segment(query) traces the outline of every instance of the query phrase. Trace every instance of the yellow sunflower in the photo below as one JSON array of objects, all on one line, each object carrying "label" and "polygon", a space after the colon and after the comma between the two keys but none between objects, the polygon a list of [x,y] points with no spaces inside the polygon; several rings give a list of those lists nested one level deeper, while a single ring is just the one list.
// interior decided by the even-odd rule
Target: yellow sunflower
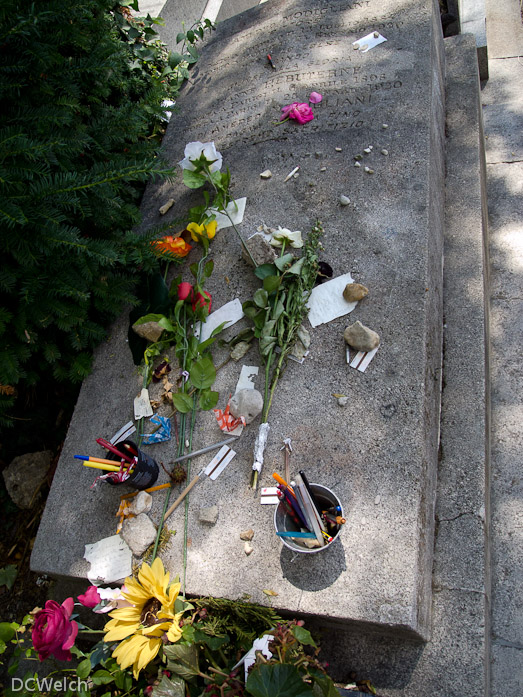
[{"label": "yellow sunflower", "polygon": [[151,566],[143,562],[138,575],[138,580],[131,578],[125,579],[125,589],[122,593],[123,597],[130,602],[133,606],[117,609],[110,613],[111,620],[105,625],[104,642],[121,641],[112,654],[122,669],[133,665],[133,674],[136,679],[143,668],[156,657],[162,643],[162,638],[165,633],[168,641],[172,643],[180,639],[182,632],[178,622],[183,612],[174,613],[174,606],[180,590],[180,583],[172,583],[169,587],[169,573],[165,571],[160,559],[156,558]]}]

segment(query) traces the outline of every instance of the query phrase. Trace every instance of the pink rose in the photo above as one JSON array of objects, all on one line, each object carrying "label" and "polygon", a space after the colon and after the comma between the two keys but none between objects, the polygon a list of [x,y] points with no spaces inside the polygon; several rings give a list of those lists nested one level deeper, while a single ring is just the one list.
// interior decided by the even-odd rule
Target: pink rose
[{"label": "pink rose", "polygon": [[198,292],[195,298],[192,303],[192,308],[194,312],[198,308],[202,308],[208,306],[208,314],[211,310],[212,301],[211,296],[207,291],[203,291],[203,295]]},{"label": "pink rose", "polygon": [[187,282],[181,282],[178,287],[178,299],[184,301],[189,297],[192,302],[193,296],[193,288],[191,284]]},{"label": "pink rose", "polygon": [[310,94],[309,98],[309,102],[313,104],[317,104],[321,102],[323,98],[322,95],[314,91]]},{"label": "pink rose", "polygon": [[91,609],[97,606],[101,602],[101,598],[99,594],[96,586],[90,585],[84,594],[78,596],[77,598],[80,603],[86,607]]},{"label": "pink rose", "polygon": [[282,115],[280,120],[282,121],[287,118],[296,120],[300,125],[311,121],[314,117],[311,107],[305,103],[294,102],[293,104],[287,105],[282,108]]},{"label": "pink rose", "polygon": [[70,649],[74,644],[78,631],[78,624],[70,619],[74,605],[73,597],[67,599],[60,605],[54,600],[47,600],[44,608],[36,613],[32,633],[33,646],[38,653],[41,662],[51,655],[60,660],[71,660]]}]

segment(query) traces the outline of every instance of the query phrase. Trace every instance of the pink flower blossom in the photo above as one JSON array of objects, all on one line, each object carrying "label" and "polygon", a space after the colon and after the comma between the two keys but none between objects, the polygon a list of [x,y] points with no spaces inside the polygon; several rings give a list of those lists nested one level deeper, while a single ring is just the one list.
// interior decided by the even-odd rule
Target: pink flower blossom
[{"label": "pink flower blossom", "polygon": [[101,599],[96,586],[93,585],[89,586],[84,594],[78,596],[78,601],[86,607],[90,608],[94,608],[100,603]]},{"label": "pink flower blossom", "polygon": [[322,95],[314,91],[310,94],[309,98],[309,102],[313,104],[317,104],[321,102],[323,98]]},{"label": "pink flower blossom", "polygon": [[178,287],[178,299],[184,301],[189,298],[192,302],[194,293],[193,292],[193,288],[191,284],[187,282],[181,282]]},{"label": "pink flower blossom", "polygon": [[74,605],[73,597],[66,599],[60,606],[55,600],[47,600],[44,609],[38,611],[35,616],[32,632],[32,641],[41,661],[52,655],[59,660],[71,660],[71,648],[74,644],[78,631],[78,624],[70,619]]},{"label": "pink flower blossom", "polygon": [[294,103],[287,105],[282,108],[282,115],[280,121],[282,121],[288,118],[296,120],[300,125],[311,121],[314,117],[311,107],[305,103],[294,102]]}]

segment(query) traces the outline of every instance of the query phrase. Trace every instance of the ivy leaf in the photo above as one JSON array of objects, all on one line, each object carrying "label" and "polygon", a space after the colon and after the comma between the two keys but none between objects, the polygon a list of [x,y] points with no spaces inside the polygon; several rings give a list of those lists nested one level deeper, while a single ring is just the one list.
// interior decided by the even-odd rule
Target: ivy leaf
[{"label": "ivy leaf", "polygon": [[215,391],[207,390],[203,390],[200,395],[199,404],[201,410],[206,411],[213,409],[216,405],[218,401],[219,397],[219,393]]},{"label": "ivy leaf", "polygon": [[208,278],[212,275],[214,267],[214,262],[215,261],[211,260],[205,264],[203,272],[204,276],[204,277]]},{"label": "ivy leaf", "polygon": [[152,697],[185,697],[186,692],[185,681],[180,677],[169,678],[164,674],[159,684],[155,686],[152,692]]},{"label": "ivy leaf", "polygon": [[85,679],[90,673],[92,668],[90,658],[86,658],[78,664],[76,671],[77,676],[81,679]]},{"label": "ivy leaf", "polygon": [[0,570],[0,586],[6,586],[10,590],[14,584],[18,571],[17,566],[12,564],[11,564],[1,569]]},{"label": "ivy leaf", "polygon": [[291,627],[291,631],[293,635],[300,643],[311,646],[316,647],[316,644],[312,638],[311,634],[308,630],[301,626],[296,625]]},{"label": "ivy leaf", "polygon": [[179,392],[173,394],[172,399],[174,407],[181,413],[187,413],[191,411],[193,407],[193,400],[191,396],[185,393]]},{"label": "ivy leaf", "polygon": [[183,172],[183,182],[188,188],[195,189],[202,187],[206,182],[205,176],[192,170],[184,169]]},{"label": "ivy leaf", "polygon": [[280,286],[281,282],[281,276],[266,276],[263,281],[263,287],[269,294],[275,290]]},{"label": "ivy leaf", "polygon": [[198,647],[194,644],[189,646],[176,644],[164,647],[164,654],[167,659],[167,669],[172,672],[187,680],[199,674],[199,656]]},{"label": "ivy leaf", "polygon": [[288,253],[286,254],[285,254],[281,257],[277,258],[274,263],[276,266],[280,271],[284,271],[284,270],[288,263],[292,262],[294,258],[293,254]]},{"label": "ivy leaf", "polygon": [[274,665],[258,665],[253,668],[249,674],[246,684],[247,692],[254,697],[311,697],[313,694],[312,688],[304,683],[297,667],[290,664],[276,664]]},{"label": "ivy leaf", "polygon": [[189,370],[191,384],[198,389],[205,389],[211,387],[216,378],[216,371],[210,357],[204,356],[197,361],[193,362]]},{"label": "ivy leaf", "polygon": [[290,273],[296,275],[300,275],[305,261],[305,257],[302,257],[297,261],[288,269],[288,273]]},{"label": "ivy leaf", "polygon": [[262,289],[258,289],[254,294],[253,298],[254,302],[258,307],[263,308],[267,307],[268,301],[268,294],[266,290]]},{"label": "ivy leaf", "polygon": [[259,266],[255,269],[254,273],[257,278],[264,280],[266,277],[274,275],[277,270],[276,265],[267,263]]}]

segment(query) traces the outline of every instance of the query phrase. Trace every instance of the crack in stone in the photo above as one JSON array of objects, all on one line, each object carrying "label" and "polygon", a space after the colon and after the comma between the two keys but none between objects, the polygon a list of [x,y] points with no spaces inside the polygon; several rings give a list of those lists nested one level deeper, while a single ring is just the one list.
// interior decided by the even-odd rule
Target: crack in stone
[{"label": "crack in stone", "polygon": [[437,523],[446,522],[451,522],[460,518],[468,515],[479,518],[482,522],[484,520],[482,516],[472,511],[466,511],[460,513],[453,517],[449,518],[439,518],[436,514],[435,518]]},{"label": "crack in stone", "polygon": [[500,638],[495,637],[494,639],[493,637],[493,644],[497,646],[512,648],[519,650],[523,650],[523,645]]},{"label": "crack in stone", "polygon": [[456,587],[452,587],[446,586],[440,585],[442,586],[433,586],[433,592],[452,591],[458,591],[462,592],[478,594],[482,596],[482,597],[486,597],[486,594],[484,590],[478,590],[470,588]]}]

